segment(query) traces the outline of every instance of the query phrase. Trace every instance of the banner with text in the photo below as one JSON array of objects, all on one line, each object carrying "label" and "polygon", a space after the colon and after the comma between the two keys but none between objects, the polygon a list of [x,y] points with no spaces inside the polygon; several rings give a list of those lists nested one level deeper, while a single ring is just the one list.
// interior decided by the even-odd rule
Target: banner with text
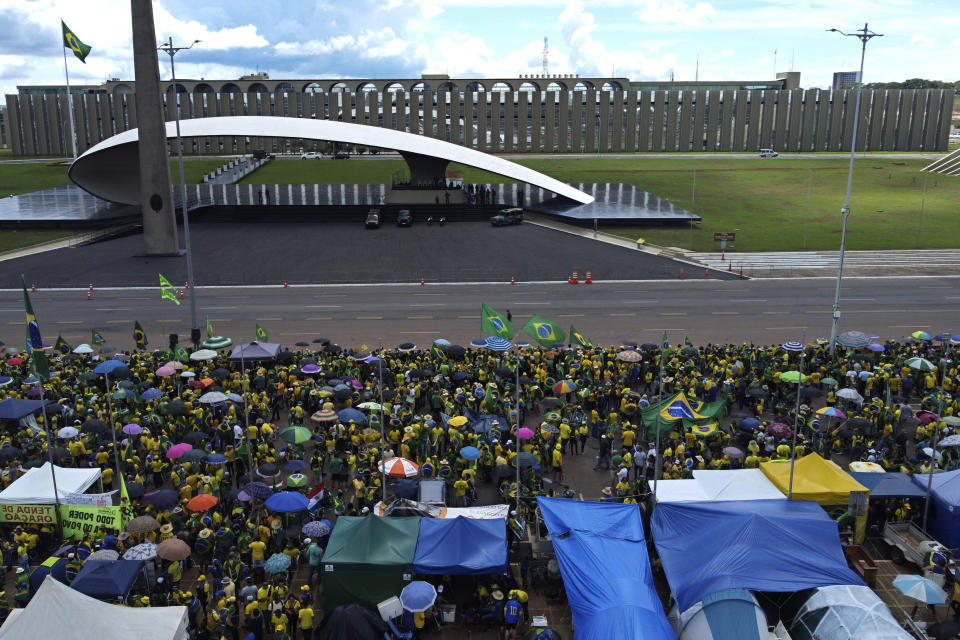
[{"label": "banner with text", "polygon": [[96,532],[102,527],[109,533],[116,535],[123,530],[121,507],[110,507],[63,505],[61,510],[64,538],[79,539],[88,534]]},{"label": "banner with text", "polygon": [[95,494],[68,493],[60,504],[73,505],[97,506],[99,507],[112,506],[112,497],[116,490],[111,492]]},{"label": "banner with text", "polygon": [[28,524],[55,524],[56,520],[55,509],[54,505],[0,505],[0,522]]}]

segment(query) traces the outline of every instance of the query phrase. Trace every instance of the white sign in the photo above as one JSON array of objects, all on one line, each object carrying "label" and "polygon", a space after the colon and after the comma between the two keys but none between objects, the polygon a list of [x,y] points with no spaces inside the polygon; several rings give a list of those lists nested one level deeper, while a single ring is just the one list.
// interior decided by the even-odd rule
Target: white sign
[{"label": "white sign", "polygon": [[65,497],[61,502],[63,504],[77,506],[95,506],[99,507],[112,506],[112,495],[117,491],[112,491],[107,493],[93,494],[67,493]]}]

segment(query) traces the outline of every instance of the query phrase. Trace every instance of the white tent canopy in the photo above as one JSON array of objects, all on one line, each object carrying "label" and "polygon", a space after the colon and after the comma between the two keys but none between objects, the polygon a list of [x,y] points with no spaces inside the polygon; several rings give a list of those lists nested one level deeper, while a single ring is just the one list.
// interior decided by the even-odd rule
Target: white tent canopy
[{"label": "white tent canopy", "polygon": [[785,499],[784,494],[758,469],[739,469],[735,470],[695,470],[693,479],[658,481],[656,502],[692,502]]},{"label": "white tent canopy", "polygon": [[[51,469],[51,463],[47,462],[41,467],[31,469],[0,493],[0,505],[55,504],[55,499]],[[84,469],[78,468],[66,468],[55,466],[57,492],[62,501],[70,493],[82,493],[100,479],[101,472],[99,468]]]},{"label": "white tent canopy", "polygon": [[153,640],[186,640],[187,608],[182,606],[131,608],[105,603],[80,593],[48,576],[25,609],[13,609],[8,619],[0,629],[0,640],[18,640],[26,638],[55,638],[59,640],[130,640],[134,638],[149,638]]}]

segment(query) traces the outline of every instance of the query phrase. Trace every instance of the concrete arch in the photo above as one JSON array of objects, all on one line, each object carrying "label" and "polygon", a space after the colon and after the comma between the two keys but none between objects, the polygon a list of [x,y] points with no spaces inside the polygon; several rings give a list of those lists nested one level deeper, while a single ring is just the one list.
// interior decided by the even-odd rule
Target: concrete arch
[{"label": "concrete arch", "polygon": [[322,85],[316,82],[312,82],[305,84],[302,88],[302,92],[305,94],[321,94],[325,92]]},{"label": "concrete arch", "polygon": [[269,89],[263,84],[258,82],[250,85],[248,89],[248,93],[258,93],[269,94]]},{"label": "concrete arch", "polygon": [[282,82],[275,85],[273,93],[276,94],[286,93],[289,94],[293,94],[297,93],[297,89],[291,84],[286,82]]},{"label": "concrete arch", "polygon": [[456,92],[460,93],[460,87],[455,83],[450,81],[446,81],[437,86],[437,93],[444,92],[449,92],[451,93]]},{"label": "concrete arch", "polygon": [[[182,83],[178,82],[176,84],[176,93],[189,93],[188,89]],[[174,93],[174,85],[171,83],[167,83],[165,91],[170,94]]]},{"label": "concrete arch", "polygon": [[211,94],[215,92],[213,87],[209,83],[201,82],[196,85],[193,90],[193,93],[198,94]]},{"label": "concrete arch", "polygon": [[546,91],[551,92],[555,92],[566,91],[568,88],[566,84],[558,80],[552,80],[547,86]]},{"label": "concrete arch", "polygon": [[476,81],[472,81],[466,84],[466,91],[484,92],[488,91],[482,82]]},{"label": "concrete arch", "polygon": [[355,92],[356,94],[371,92],[378,92],[378,86],[373,82],[368,81],[357,85]]},{"label": "concrete arch", "polygon": [[[451,162],[456,162],[539,187],[579,203],[593,203],[593,197],[560,181],[508,160],[445,141],[400,131],[330,120],[269,116],[230,116],[188,119],[181,122],[182,137],[237,137],[318,140],[395,150],[403,155],[411,166],[411,176],[428,171],[435,173]],[[131,129],[103,141],[87,150],[71,165],[68,174],[72,181],[90,193],[112,202],[135,204],[141,202],[138,154],[139,129]],[[165,134],[168,140],[176,138],[175,122],[167,122]]]},{"label": "concrete arch", "polygon": [[618,82],[614,80],[610,80],[603,83],[601,90],[613,92],[614,91],[619,91],[623,89],[622,85]]},{"label": "concrete arch", "polygon": [[346,93],[350,90],[348,85],[343,82],[337,82],[332,84],[331,83],[328,93]]},{"label": "concrete arch", "polygon": [[126,95],[135,93],[135,90],[130,85],[124,84],[119,84],[114,87],[113,92],[114,96]]},{"label": "concrete arch", "polygon": [[528,80],[524,80],[526,81],[522,82],[517,92],[526,92],[531,93],[540,91],[540,86],[535,82]]},{"label": "concrete arch", "polygon": [[241,89],[237,84],[230,82],[223,84],[220,88],[220,93],[231,94],[237,94],[242,93]]},{"label": "concrete arch", "polygon": [[433,90],[431,86],[428,82],[421,81],[413,84],[410,89],[411,93],[418,92],[429,91]]},{"label": "concrete arch", "polygon": [[595,85],[591,81],[584,79],[580,79],[574,86],[574,91],[591,91],[595,89]]},{"label": "concrete arch", "polygon": [[513,87],[510,83],[500,80],[502,81],[497,81],[491,86],[490,92],[494,92],[507,93],[514,91]]}]

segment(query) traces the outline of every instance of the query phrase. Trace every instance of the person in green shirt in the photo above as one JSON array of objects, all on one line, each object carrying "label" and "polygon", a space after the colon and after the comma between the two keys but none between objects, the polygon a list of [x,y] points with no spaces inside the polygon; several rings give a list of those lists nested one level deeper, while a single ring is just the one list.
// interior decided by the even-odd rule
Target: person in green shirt
[{"label": "person in green shirt", "polygon": [[331,478],[335,485],[335,488],[343,488],[345,483],[346,475],[343,471],[344,461],[339,451],[335,451],[330,461]]}]

